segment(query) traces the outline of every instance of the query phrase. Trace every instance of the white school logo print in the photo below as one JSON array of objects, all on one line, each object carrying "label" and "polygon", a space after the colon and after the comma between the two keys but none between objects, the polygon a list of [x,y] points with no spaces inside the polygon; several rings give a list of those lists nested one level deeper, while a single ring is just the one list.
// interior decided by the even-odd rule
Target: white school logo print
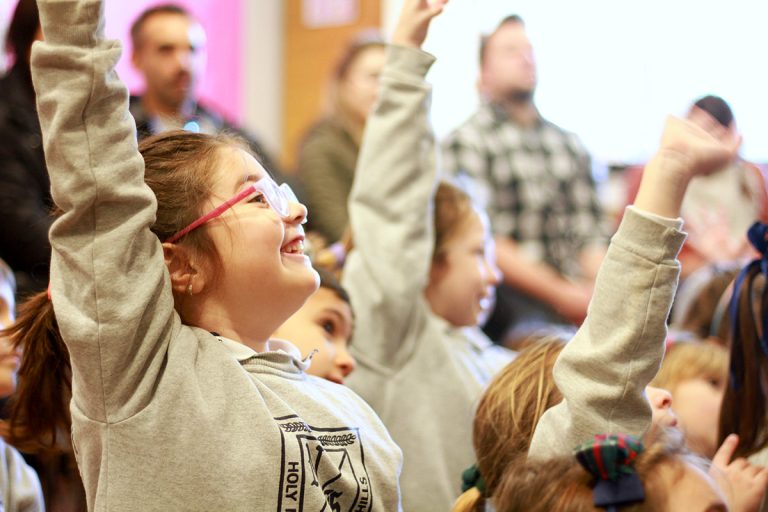
[{"label": "white school logo print", "polygon": [[[275,418],[281,431],[282,457],[280,480],[280,490],[277,511],[285,512],[366,512],[371,510],[372,498],[369,478],[365,466],[364,451],[358,428],[349,427],[323,428],[309,425],[295,415]],[[316,495],[318,491],[325,496],[325,504],[319,509],[305,503],[305,495]]]}]

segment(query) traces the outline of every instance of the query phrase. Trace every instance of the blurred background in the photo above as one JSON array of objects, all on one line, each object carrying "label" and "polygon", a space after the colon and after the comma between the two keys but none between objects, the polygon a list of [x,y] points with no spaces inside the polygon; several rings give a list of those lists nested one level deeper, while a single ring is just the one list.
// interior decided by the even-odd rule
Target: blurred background
[{"label": "blurred background", "polygon": [[[441,19],[434,24],[426,48],[439,58],[429,77],[435,88],[431,117],[438,136],[448,133],[476,108],[477,53],[480,34],[491,31],[502,17],[513,12],[523,16],[534,47],[539,75],[536,103],[545,117],[580,136],[601,167],[617,167],[645,161],[657,140],[665,114],[683,114],[693,99],[711,92],[729,100],[744,138],[742,156],[759,164],[768,161],[768,102],[763,94],[768,85],[768,68],[762,64],[766,44],[762,32],[768,4],[743,0],[728,2],[683,0],[630,3],[598,0],[566,1],[453,0]],[[293,166],[299,137],[322,109],[327,79],[344,45],[363,28],[380,27],[387,35],[403,0],[178,0],[201,20],[208,34],[207,69],[201,83],[200,98],[258,135],[288,170]],[[122,40],[126,48],[119,70],[134,92],[141,91],[142,83],[130,66],[128,32],[131,21],[147,6],[163,3],[156,0],[107,1],[108,35]],[[0,0],[0,29],[4,31],[16,0]]]}]

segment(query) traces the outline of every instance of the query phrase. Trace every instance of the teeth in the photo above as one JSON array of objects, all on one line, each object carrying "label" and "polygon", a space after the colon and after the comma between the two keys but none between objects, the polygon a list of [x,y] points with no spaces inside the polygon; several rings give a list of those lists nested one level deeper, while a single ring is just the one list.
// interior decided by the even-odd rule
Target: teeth
[{"label": "teeth", "polygon": [[291,243],[287,245],[283,248],[283,252],[291,254],[303,254],[304,250],[304,243],[301,239]]}]

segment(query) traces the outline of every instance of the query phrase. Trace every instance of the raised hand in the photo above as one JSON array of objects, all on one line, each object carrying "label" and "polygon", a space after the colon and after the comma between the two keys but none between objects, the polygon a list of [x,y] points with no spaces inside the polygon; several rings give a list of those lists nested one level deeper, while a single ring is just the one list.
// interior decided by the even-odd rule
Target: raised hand
[{"label": "raised hand", "polygon": [[703,112],[701,116],[707,116],[697,124],[689,121],[673,117],[667,118],[659,149],[646,167],[634,205],[643,210],[666,217],[674,218],[679,216],[681,203],[690,180],[695,176],[713,172],[721,168],[735,157],[741,142],[741,137],[716,125],[716,121]]},{"label": "raised hand", "polygon": [[741,137],[737,134],[724,128],[713,118],[705,112],[701,111],[698,115],[697,122],[676,118],[670,116],[667,120],[662,137],[659,153],[669,158],[678,159],[687,172],[692,176],[702,174],[707,174],[720,169],[735,157],[741,142]]},{"label": "raised hand", "polygon": [[431,20],[442,12],[448,0],[405,0],[393,36],[392,43],[403,46],[408,46],[420,48],[426,37]]},{"label": "raised hand", "polygon": [[731,434],[725,440],[713,458],[709,474],[718,484],[728,497],[732,512],[757,512],[760,508],[768,483],[768,468],[753,465],[742,458],[731,460],[734,452],[738,445],[739,439],[737,435]]}]

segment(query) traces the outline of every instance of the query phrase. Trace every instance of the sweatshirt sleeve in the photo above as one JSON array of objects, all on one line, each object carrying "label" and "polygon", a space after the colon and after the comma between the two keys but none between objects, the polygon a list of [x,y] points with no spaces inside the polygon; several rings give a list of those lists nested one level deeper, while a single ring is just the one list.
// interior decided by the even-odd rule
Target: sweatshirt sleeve
[{"label": "sweatshirt sleeve", "polygon": [[435,58],[419,50],[391,45],[387,52],[387,59],[380,81],[380,97],[374,111],[367,121],[349,204],[350,220],[355,248],[350,255],[344,269],[343,284],[349,290],[357,320],[355,343],[358,353],[389,368],[402,359],[404,335],[412,324],[427,281],[433,249],[433,198],[437,177],[434,155],[434,141],[428,120],[428,104],[430,88],[423,79]]},{"label": "sweatshirt sleeve", "polygon": [[74,406],[94,421],[116,422],[133,415],[147,405],[163,363],[172,326],[178,327],[160,243],[150,231],[156,212],[155,196],[143,181],[144,162],[137,150],[135,125],[128,111],[128,92],[113,70],[121,52],[119,43],[103,39],[103,6],[99,0],[38,0],[44,40],[33,45],[32,67],[47,163],[54,200],[64,212],[52,225],[51,295],[58,324],[71,356]]},{"label": "sweatshirt sleeve", "polygon": [[644,390],[658,371],[663,355],[666,336],[666,324],[679,277],[680,266],[676,258],[686,236],[679,228],[682,223],[660,218],[629,207],[616,234],[613,238],[596,280],[595,289],[586,320],[573,339],[565,347],[554,366],[554,379],[564,398],[562,402],[545,412],[535,429],[528,457],[540,459],[571,454],[577,445],[598,433],[624,433],[642,437],[650,426],[652,412]]},{"label": "sweatshirt sleeve", "polygon": [[40,482],[37,474],[26,462],[20,453],[4,442],[0,442],[0,451],[2,451],[2,467],[0,471],[3,486],[2,493],[3,501],[0,509],[6,511],[29,512],[45,512],[45,502]]}]

